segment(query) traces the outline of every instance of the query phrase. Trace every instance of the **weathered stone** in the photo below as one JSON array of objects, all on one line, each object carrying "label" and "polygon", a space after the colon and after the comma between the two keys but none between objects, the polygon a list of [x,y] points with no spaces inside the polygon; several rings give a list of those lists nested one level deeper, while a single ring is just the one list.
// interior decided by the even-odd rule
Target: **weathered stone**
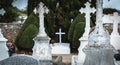
[{"label": "weathered stone", "polygon": [[113,58],[114,54],[113,49],[109,48],[96,48],[92,47],[88,47],[84,49],[85,54],[86,52],[86,57],[85,61],[83,65],[115,65],[114,63],[114,59],[113,61],[114,57]]},{"label": "weathered stone", "polygon": [[35,59],[34,59],[30,56],[13,56],[15,57],[11,57],[4,60],[0,61],[0,65],[41,65],[37,63],[39,62]]},{"label": "weathered stone", "polygon": [[17,35],[21,28],[22,24],[18,23],[0,23],[0,28],[2,29],[3,35],[3,36],[9,40],[13,40],[14,41]]},{"label": "weathered stone", "polygon": [[51,60],[39,60],[39,65],[53,65]]}]

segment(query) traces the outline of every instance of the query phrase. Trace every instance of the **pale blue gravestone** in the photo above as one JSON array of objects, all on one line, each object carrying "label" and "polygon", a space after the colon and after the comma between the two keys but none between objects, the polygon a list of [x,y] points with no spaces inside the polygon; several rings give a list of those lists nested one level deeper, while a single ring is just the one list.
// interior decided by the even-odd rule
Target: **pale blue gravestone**
[{"label": "pale blue gravestone", "polygon": [[20,56],[16,56],[10,57],[1,61],[0,60],[0,65],[40,65],[40,63],[35,59],[31,57],[33,56],[26,56],[28,55],[24,56],[26,55],[22,55]]}]

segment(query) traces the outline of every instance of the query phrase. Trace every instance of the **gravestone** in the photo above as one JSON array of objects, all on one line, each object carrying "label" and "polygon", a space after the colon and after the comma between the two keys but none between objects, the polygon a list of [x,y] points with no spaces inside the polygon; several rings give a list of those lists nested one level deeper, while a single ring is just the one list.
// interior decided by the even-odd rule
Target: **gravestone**
[{"label": "gravestone", "polygon": [[60,27],[59,32],[55,33],[59,35],[59,43],[61,43],[62,38],[62,34],[66,34],[60,30],[62,29]]},{"label": "gravestone", "polygon": [[93,32],[91,32],[89,37],[88,40],[88,46],[87,46],[82,50],[85,52],[86,56],[85,61],[83,65],[115,65],[114,62],[113,58],[114,54],[113,50],[114,50],[112,46],[111,44],[110,46],[110,37],[108,33],[104,30],[102,22],[103,10],[103,6],[102,8],[103,2],[103,0],[97,0],[97,4],[96,2],[97,7],[95,8],[97,8],[96,11],[97,9],[96,14],[96,26]]},{"label": "gravestone", "polygon": [[85,28],[85,33],[84,31],[83,37],[87,37],[88,38],[90,30],[90,16],[91,18],[90,14],[93,13],[95,13],[96,9],[95,8],[91,8],[90,5],[90,3],[89,2],[85,3],[86,8],[85,6],[85,8],[81,8],[79,11],[82,13],[80,14],[85,13],[85,17],[86,21],[85,19],[86,23]]},{"label": "gravestone", "polygon": [[39,9],[39,23],[40,27],[39,28],[39,32],[37,36],[37,37],[34,38],[35,43],[33,49],[33,57],[37,59],[41,62],[42,61],[43,61],[45,62],[41,64],[43,65],[47,65],[47,64],[51,65],[52,56],[51,53],[51,49],[49,43],[50,38],[48,37],[45,31],[44,24],[44,13],[48,13],[49,10],[47,8],[42,2],[40,2],[39,7],[38,11]]},{"label": "gravestone", "polygon": [[69,45],[68,43],[54,43],[54,45],[51,44],[52,52],[52,54],[70,54],[70,50]]},{"label": "gravestone", "polygon": [[1,28],[0,30],[0,61],[5,59],[9,57],[7,45],[6,47],[6,43],[7,39],[4,38],[1,32]]},{"label": "gravestone", "polygon": [[85,52],[84,54],[83,49],[88,43],[88,38],[90,30],[90,16],[91,18],[90,14],[95,12],[97,10],[95,8],[91,8],[90,5],[90,3],[89,2],[85,3],[86,8],[85,6],[85,8],[81,8],[80,11],[81,13],[85,13],[85,20],[86,18],[85,22],[86,20],[85,31],[82,37],[79,39],[80,41],[81,42],[78,50],[79,50],[78,59],[78,64],[83,64],[85,59]]},{"label": "gravestone", "polygon": [[[89,2],[85,3],[86,8],[85,6],[85,8],[81,8],[79,11],[82,13],[80,14],[85,13],[85,20],[86,18],[85,22],[86,20],[85,31],[82,37],[79,39],[81,43],[80,44],[79,49],[78,47],[79,52],[77,60],[76,57],[77,56],[72,56],[75,57],[75,60],[73,57],[73,59],[72,63],[73,61],[72,65],[77,65],[75,64],[80,65],[78,64],[82,65],[84,63],[85,57],[85,52],[84,54],[83,49],[88,43],[88,38],[90,30],[90,16],[91,18],[90,14],[95,12],[96,11],[95,8],[91,8],[90,5],[90,3]],[[77,63],[76,64],[76,62],[77,62]]]},{"label": "gravestone", "polygon": [[112,46],[113,44],[113,47],[117,50],[119,50],[120,48],[120,36],[118,30],[118,25],[120,22],[120,15],[119,17],[117,12],[115,12],[113,16],[110,17],[110,18],[113,22],[113,32],[111,34],[111,38],[110,41]]},{"label": "gravestone", "polygon": [[19,55],[17,56],[13,56],[8,58],[1,61],[0,60],[0,65],[41,65],[38,63],[40,62],[35,59],[31,57],[33,56],[23,55]]},{"label": "gravestone", "polygon": [[70,47],[69,43],[62,43],[62,34],[66,34],[63,32],[62,31],[60,27],[59,32],[55,33],[59,35],[59,42],[57,43],[51,44],[52,52],[52,54],[70,54],[70,48],[68,47]]}]

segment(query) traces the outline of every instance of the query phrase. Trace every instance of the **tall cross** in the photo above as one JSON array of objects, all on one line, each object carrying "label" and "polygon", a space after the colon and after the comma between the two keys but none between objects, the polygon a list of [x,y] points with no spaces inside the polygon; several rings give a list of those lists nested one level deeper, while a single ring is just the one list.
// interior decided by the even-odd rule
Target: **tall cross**
[{"label": "tall cross", "polygon": [[44,5],[42,2],[40,2],[38,10],[39,12],[39,26],[40,24],[38,36],[43,36],[41,37],[46,36],[47,36],[46,31],[45,33],[44,22],[44,13],[48,13],[49,11],[47,7],[45,6]]},{"label": "tall cross", "polygon": [[62,38],[62,34],[66,34],[60,30],[62,29],[60,27],[59,32],[55,33],[59,35],[59,43],[61,43]]},{"label": "tall cross", "polygon": [[3,15],[4,15],[6,11],[2,8],[0,11],[0,14]]},{"label": "tall cross", "polygon": [[113,21],[113,30],[112,34],[119,35],[118,30],[118,23],[120,23],[120,17],[117,12],[114,12],[114,14],[111,18]]},{"label": "tall cross", "polygon": [[79,11],[82,13],[80,14],[85,13],[86,23],[85,27],[85,31],[83,35],[83,36],[87,36],[88,37],[90,29],[90,16],[91,18],[90,14],[95,12],[97,10],[95,8],[91,8],[90,5],[90,3],[89,2],[85,3],[86,8],[85,6],[85,8],[81,8]]}]

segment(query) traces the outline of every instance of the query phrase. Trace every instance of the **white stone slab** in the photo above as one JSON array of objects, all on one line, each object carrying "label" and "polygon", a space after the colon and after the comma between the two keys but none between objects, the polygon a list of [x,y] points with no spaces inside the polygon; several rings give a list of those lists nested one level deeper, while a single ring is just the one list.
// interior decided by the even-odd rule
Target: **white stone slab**
[{"label": "white stone slab", "polygon": [[1,28],[0,30],[0,61],[5,59],[9,57],[7,45],[6,47],[6,43],[7,39],[4,38],[1,32]]},{"label": "white stone slab", "polygon": [[70,54],[70,47],[68,46],[71,46],[67,43],[55,43],[50,45],[52,49],[52,54]]}]

